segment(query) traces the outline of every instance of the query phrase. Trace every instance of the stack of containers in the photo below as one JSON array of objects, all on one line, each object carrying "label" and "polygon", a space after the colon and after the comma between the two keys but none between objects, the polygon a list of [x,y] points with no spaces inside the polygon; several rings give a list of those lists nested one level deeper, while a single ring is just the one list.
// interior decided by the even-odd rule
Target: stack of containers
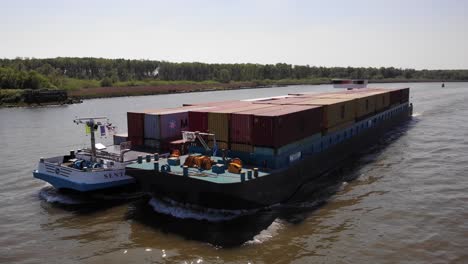
[{"label": "stack of containers", "polygon": [[390,105],[395,105],[409,101],[409,88],[402,88],[400,89],[394,89],[390,91]]},{"label": "stack of containers", "polygon": [[351,91],[349,92],[338,93],[332,94],[327,94],[319,96],[322,98],[332,98],[337,99],[350,100],[354,104],[355,114],[355,119],[360,120],[364,119],[369,116],[374,114],[376,110],[376,96],[368,91]]},{"label": "stack of containers", "polygon": [[212,107],[196,106],[188,106],[184,107],[181,107],[169,109],[153,110],[146,111],[144,115],[144,146],[152,148],[166,148],[170,142],[174,140],[179,139],[182,137],[181,131],[188,130],[189,128],[189,119],[188,114],[189,110],[199,110],[208,109]]},{"label": "stack of containers", "polygon": [[277,148],[302,139],[313,134],[320,132],[323,118],[323,112],[321,106],[311,105],[276,105],[269,108],[243,112],[247,114],[253,115],[253,121],[252,140],[254,145],[257,146]]},{"label": "stack of containers", "polygon": [[[287,165],[291,156],[303,154],[297,151],[305,146],[304,144],[320,137],[323,114],[321,106],[291,105],[259,104],[267,107],[256,109],[251,109],[232,113],[231,122],[231,136],[232,140],[236,140],[239,144],[231,144],[231,149],[237,156],[240,152],[249,153],[254,153],[252,155],[240,157],[249,159],[249,162],[262,166],[266,165],[273,168]],[[241,129],[247,125],[251,128],[243,131],[241,136],[236,130]]]},{"label": "stack of containers", "polygon": [[189,124],[189,131],[196,131],[208,133],[209,132],[208,119],[208,112],[213,112],[214,113],[223,109],[226,109],[245,106],[251,104],[250,102],[238,101],[224,101],[226,102],[206,103],[198,106],[204,106],[211,107],[211,109],[207,109],[193,110],[189,111],[188,116],[190,121]]},{"label": "stack of containers", "polygon": [[375,108],[376,112],[381,112],[387,109],[390,105],[390,94],[388,90],[376,90],[378,89],[371,91],[367,92],[371,95],[374,95],[375,99]]},{"label": "stack of containers", "polygon": [[[217,145],[219,149],[232,149],[232,146],[230,147],[231,140],[230,139],[231,134],[236,134],[236,132],[230,133],[235,130],[239,133],[245,133],[245,129],[250,129],[247,127],[239,128],[231,127],[230,122],[232,113],[244,110],[266,108],[270,106],[266,105],[256,105],[249,102],[238,101],[237,103],[228,104],[217,107],[216,108],[199,111],[190,111],[189,116],[191,121],[188,123],[194,123],[190,130],[193,131],[198,131],[211,133],[215,134]],[[207,145],[213,148],[214,143],[211,138]],[[234,148],[239,148],[235,143]],[[241,137],[244,135],[238,135]]]},{"label": "stack of containers", "polygon": [[322,128],[322,134],[330,133],[351,125],[354,123],[356,116],[356,100],[353,98],[343,98],[338,96],[333,98],[328,98],[312,97],[304,98],[305,100],[298,102],[292,104],[296,105],[319,106],[323,106],[322,121],[323,119]]}]

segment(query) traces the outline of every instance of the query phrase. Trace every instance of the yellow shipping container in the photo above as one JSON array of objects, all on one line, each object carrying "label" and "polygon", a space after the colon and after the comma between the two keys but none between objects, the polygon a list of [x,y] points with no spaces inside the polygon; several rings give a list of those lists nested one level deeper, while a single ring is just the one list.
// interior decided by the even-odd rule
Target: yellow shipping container
[{"label": "yellow shipping container", "polygon": [[231,143],[231,148],[229,148],[233,151],[237,151],[242,152],[252,153],[254,152],[254,148],[253,145],[245,144],[243,144]]},{"label": "yellow shipping container", "polygon": [[216,140],[228,142],[229,138],[229,114],[227,113],[210,113],[212,112],[208,113],[208,128],[209,132],[215,134]]},{"label": "yellow shipping container", "polygon": [[371,94],[368,92],[356,92],[352,93],[339,93],[332,95],[328,95],[330,96],[329,98],[351,99],[355,99],[354,104],[355,102],[355,117],[358,119],[374,113],[376,110],[376,96],[375,94]]},{"label": "yellow shipping container", "polygon": [[319,105],[323,106],[323,125],[325,129],[347,122],[355,120],[356,116],[356,103],[354,99],[328,98],[311,98],[302,102],[294,103],[296,105]]}]

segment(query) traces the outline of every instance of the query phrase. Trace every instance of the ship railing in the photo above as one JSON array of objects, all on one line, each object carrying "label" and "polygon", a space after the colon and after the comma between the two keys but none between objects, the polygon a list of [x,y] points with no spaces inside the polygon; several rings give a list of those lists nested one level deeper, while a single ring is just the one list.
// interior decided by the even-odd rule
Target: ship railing
[{"label": "ship railing", "polygon": [[61,165],[63,162],[64,157],[62,156],[56,156],[58,157],[45,158],[44,161],[46,163],[56,165]]},{"label": "ship railing", "polygon": [[[55,170],[56,168],[60,168],[61,170],[65,168],[70,171],[83,172],[93,172],[108,171],[112,171],[116,169],[115,167],[103,167],[93,168],[79,169],[71,166],[67,166],[60,160],[53,158],[47,160],[45,159],[43,163],[44,163],[46,171],[47,170]],[[58,158],[62,158],[60,157],[55,157]]]},{"label": "ship railing", "polygon": [[[121,155],[114,153],[107,152],[103,151],[99,151],[96,153],[96,157],[99,158],[114,161],[119,162],[123,162],[121,159]],[[91,150],[87,149],[83,149],[82,152],[85,152],[83,153],[91,155]]]}]

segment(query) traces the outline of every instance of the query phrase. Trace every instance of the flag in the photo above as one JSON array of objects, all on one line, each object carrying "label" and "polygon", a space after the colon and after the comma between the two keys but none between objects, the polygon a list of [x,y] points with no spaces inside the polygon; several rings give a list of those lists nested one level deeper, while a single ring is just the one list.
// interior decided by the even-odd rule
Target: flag
[{"label": "flag", "polygon": [[100,130],[101,136],[105,136],[106,134],[106,127],[104,126],[100,126]]},{"label": "flag", "polygon": [[91,134],[91,128],[87,123],[85,126],[85,130],[86,134]]},{"label": "flag", "polygon": [[115,134],[116,131],[116,127],[114,126],[111,125],[113,124],[107,124],[106,127],[108,131],[108,134],[111,135]]}]

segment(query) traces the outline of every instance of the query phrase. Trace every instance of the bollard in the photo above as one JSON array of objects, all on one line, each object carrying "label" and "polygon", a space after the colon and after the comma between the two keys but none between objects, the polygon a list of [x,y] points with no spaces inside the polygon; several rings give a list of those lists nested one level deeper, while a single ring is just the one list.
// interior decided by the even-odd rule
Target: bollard
[{"label": "bollard", "polygon": [[156,161],[154,163],[154,170],[157,172],[159,172],[159,163],[160,162]]},{"label": "bollard", "polygon": [[245,173],[246,172],[242,171],[240,173],[241,182],[244,182],[245,180]]},{"label": "bollard", "polygon": [[252,171],[251,170],[247,170],[247,178],[248,180],[252,180]]},{"label": "bollard", "polygon": [[183,176],[188,177],[189,176],[188,173],[188,166],[184,165],[183,168]]},{"label": "bollard", "polygon": [[146,155],[146,162],[150,162],[151,160],[151,155],[147,154],[149,155]]},{"label": "bollard", "polygon": [[45,161],[43,157],[40,157],[40,163],[44,163],[44,161]]},{"label": "bollard", "polygon": [[159,153],[154,153],[154,160],[157,161],[159,160]]},{"label": "bollard", "polygon": [[258,168],[255,168],[253,169],[254,173],[254,177],[257,178],[258,178]]},{"label": "bollard", "polygon": [[141,155],[140,154],[137,159],[137,161],[140,165],[142,162],[143,157]]}]

